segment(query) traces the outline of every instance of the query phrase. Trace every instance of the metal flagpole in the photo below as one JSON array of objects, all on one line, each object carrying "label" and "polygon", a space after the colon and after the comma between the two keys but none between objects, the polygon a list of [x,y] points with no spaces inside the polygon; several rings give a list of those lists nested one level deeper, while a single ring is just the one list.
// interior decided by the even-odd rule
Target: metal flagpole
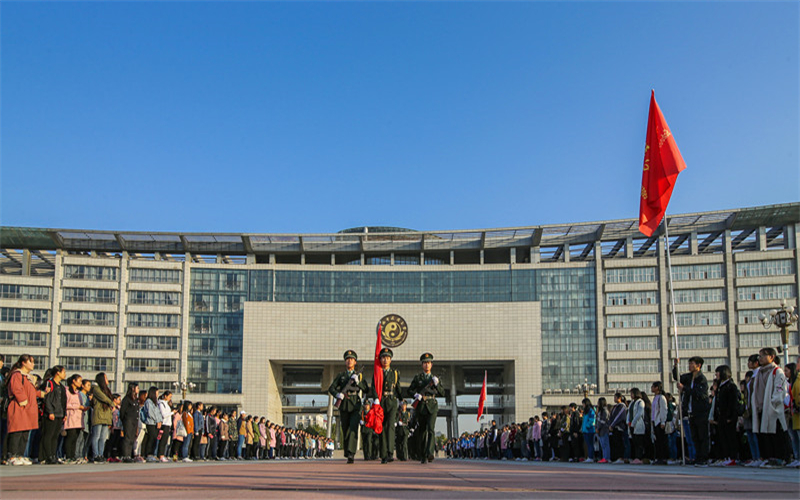
[{"label": "metal flagpole", "polygon": [[[678,362],[678,367],[680,358],[678,344],[678,337],[676,319],[674,295],[671,264],[670,247],[667,218],[666,213],[662,222],[664,226],[664,236],[668,270],[669,298],[669,305],[671,312],[670,319],[673,336],[675,354],[675,358]],[[678,408],[678,414],[680,425],[679,427],[680,431],[682,454],[682,465],[686,465],[686,456],[682,409],[682,395],[679,389]],[[679,378],[680,375],[679,370],[676,370]]]}]

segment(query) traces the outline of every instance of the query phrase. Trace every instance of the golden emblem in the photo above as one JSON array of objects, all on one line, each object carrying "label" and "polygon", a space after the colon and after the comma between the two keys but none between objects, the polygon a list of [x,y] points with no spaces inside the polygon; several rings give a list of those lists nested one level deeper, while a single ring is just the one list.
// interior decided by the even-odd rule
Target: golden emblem
[{"label": "golden emblem", "polygon": [[380,320],[382,343],[384,346],[392,348],[402,345],[406,339],[408,334],[408,327],[406,321],[400,316],[396,314],[390,314],[385,316]]},{"label": "golden emblem", "polygon": [[641,193],[641,197],[646,200],[647,198],[647,192],[645,187],[643,185]]}]

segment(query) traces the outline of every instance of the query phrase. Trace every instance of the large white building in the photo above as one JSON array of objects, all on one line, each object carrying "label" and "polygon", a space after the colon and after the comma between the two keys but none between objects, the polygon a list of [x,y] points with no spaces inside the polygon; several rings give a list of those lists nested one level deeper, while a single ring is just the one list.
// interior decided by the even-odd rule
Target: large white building
[{"label": "large white building", "polygon": [[[634,386],[648,389],[654,379],[668,383],[673,347],[669,332],[667,264],[663,237],[644,238],[635,219],[489,230],[422,232],[392,228],[361,228],[323,235],[157,233],[0,227],[0,351],[9,359],[26,352],[37,356],[37,372],[56,363],[89,377],[104,370],[120,392],[129,380],[170,390],[178,379],[196,383],[188,398],[214,404],[239,407],[281,423],[289,415],[325,414],[328,410],[327,388],[347,348],[356,349],[369,376],[377,325],[383,319],[394,347],[396,365],[406,386],[418,368],[418,356],[425,350],[435,354],[434,370],[446,384],[446,397],[439,406],[451,433],[458,429],[457,415],[475,415],[484,372],[488,372],[489,413],[505,421],[525,419],[541,408],[581,399],[577,384],[594,384],[593,393],[609,393]],[[780,343],[777,329],[765,330],[757,320],[760,313],[777,307],[782,298],[797,306],[800,203],[670,216],[670,239],[680,353],[705,357],[708,370],[725,363],[741,378],[748,354]],[[790,336],[791,351],[797,353],[797,326]]]}]

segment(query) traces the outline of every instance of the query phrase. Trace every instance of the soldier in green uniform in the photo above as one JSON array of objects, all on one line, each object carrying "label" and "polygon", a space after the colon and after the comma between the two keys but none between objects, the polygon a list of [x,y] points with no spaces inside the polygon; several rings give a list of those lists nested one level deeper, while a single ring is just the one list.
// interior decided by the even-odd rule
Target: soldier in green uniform
[{"label": "soldier in green uniform", "polygon": [[[384,415],[383,424],[383,431],[380,435],[380,449],[381,463],[383,464],[394,461],[395,439],[396,441],[395,425],[397,417],[398,403],[398,399],[402,399],[402,394],[399,382],[399,373],[395,370],[390,368],[393,355],[392,349],[384,348],[379,352],[379,357],[383,372],[383,387],[382,400],[375,399],[373,403],[382,405]],[[377,390],[373,386],[371,396],[373,398],[377,398]]]},{"label": "soldier in green uniform", "polygon": [[433,354],[425,352],[420,358],[423,373],[415,375],[409,387],[408,391],[418,403],[415,410],[419,426],[415,433],[419,433],[419,444],[420,460],[423,464],[434,459],[435,451],[435,425],[438,412],[438,404],[436,397],[444,397],[444,391],[438,378],[431,373]]},{"label": "soldier in green uniform", "polygon": [[362,444],[362,449],[365,461],[370,461],[376,459],[377,453],[376,454],[377,436],[374,430],[365,425],[367,413],[370,411],[372,402],[370,399],[366,399],[363,404],[360,420]]},{"label": "soldier in green uniform", "polygon": [[410,412],[408,411],[406,402],[403,399],[398,410],[398,415],[396,427],[396,442],[397,458],[401,461],[406,461],[408,458],[408,445]]},{"label": "soldier in green uniform", "polygon": [[354,458],[357,450],[358,432],[360,416],[361,403],[359,391],[367,392],[368,387],[361,374],[356,372],[357,354],[352,350],[347,350],[344,354],[344,360],[347,369],[336,376],[329,388],[328,393],[340,401],[339,412],[339,420],[342,431],[342,444],[347,463],[354,463]]}]

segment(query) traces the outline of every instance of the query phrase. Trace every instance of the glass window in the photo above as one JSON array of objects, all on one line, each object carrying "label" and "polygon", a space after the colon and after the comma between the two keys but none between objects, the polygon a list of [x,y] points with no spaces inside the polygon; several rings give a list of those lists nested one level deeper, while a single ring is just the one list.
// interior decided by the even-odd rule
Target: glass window
[{"label": "glass window", "polygon": [[608,360],[607,365],[609,374],[645,373],[661,373],[661,362],[657,359],[635,359],[633,360]]},{"label": "glass window", "polygon": [[127,347],[128,349],[137,350],[178,350],[178,337],[150,336],[135,336],[128,336]]},{"label": "glass window", "polygon": [[646,328],[659,326],[659,322],[658,315],[654,313],[650,314],[632,314],[610,315],[606,315],[606,328]]},{"label": "glass window", "polygon": [[90,371],[95,372],[114,372],[114,358],[92,357],[62,356],[60,359],[60,364],[64,366],[68,372],[78,372],[78,373]]},{"label": "glass window", "polygon": [[62,311],[62,324],[69,325],[82,325],[105,326],[117,326],[117,314],[111,312],[89,311],[75,311],[69,310],[67,311]]},{"label": "glass window", "polygon": [[722,311],[706,311],[702,312],[682,312],[676,313],[676,322],[678,326],[700,326],[721,325],[725,324],[725,313]]},{"label": "glass window", "polygon": [[113,304],[117,303],[117,290],[111,289],[96,289],[74,288],[64,288],[63,293],[63,301],[68,302],[107,303]]},{"label": "glass window", "polygon": [[0,298],[8,299],[29,300],[50,300],[50,294],[51,288],[44,286],[19,285],[9,284],[0,284]]},{"label": "glass window", "polygon": [[159,305],[168,305],[179,306],[181,302],[180,299],[181,294],[178,292],[161,292],[149,291],[131,290],[129,293],[129,303],[134,304]]},{"label": "glass window", "polygon": [[167,373],[177,373],[178,360],[172,359],[135,358],[128,358],[126,361],[126,370],[132,372],[144,372]]},{"label": "glass window", "polygon": [[118,273],[119,269],[115,267],[87,266],[80,265],[66,265],[64,271],[64,279],[71,279],[99,280],[106,281],[117,281],[119,275]]},{"label": "glass window", "polygon": [[737,277],[759,277],[774,276],[791,275],[794,271],[792,261],[788,259],[784,260],[755,261],[749,262],[737,262],[736,267]]},{"label": "glass window", "polygon": [[[47,347],[48,345],[49,333],[43,332],[28,332],[6,331],[0,331],[0,346],[31,347]],[[8,357],[6,360],[6,366],[12,366],[14,359],[9,363]]]},{"label": "glass window", "polygon": [[27,323],[33,323],[44,324],[49,323],[49,310],[41,309],[34,309],[12,308],[2,307],[0,310],[0,321],[4,322]]},{"label": "glass window", "polygon": [[794,285],[767,285],[763,286],[737,287],[737,297],[739,301],[758,300],[772,300],[790,298],[794,298],[795,294]]},{"label": "glass window", "polygon": [[606,269],[605,272],[606,283],[624,283],[647,282],[651,282],[656,281],[656,267],[635,267],[633,268],[618,268]]},{"label": "glass window", "polygon": [[645,305],[658,303],[657,297],[658,291],[639,291],[637,292],[615,292],[606,294],[606,306]]},{"label": "glass window", "polygon": [[181,270],[175,269],[161,269],[139,268],[130,268],[130,274],[129,281],[134,282],[168,283],[181,283]]},{"label": "glass window", "polygon": [[701,280],[712,279],[720,279],[724,277],[722,269],[722,264],[696,264],[694,265],[673,266],[672,271],[672,280],[677,281]]},{"label": "glass window", "polygon": [[[728,348],[728,340],[726,335],[692,335],[678,334],[678,345],[679,349],[684,350],[709,349],[724,348]],[[670,340],[671,344],[674,341]]]},{"label": "glass window", "polygon": [[705,289],[689,289],[675,290],[674,295],[675,303],[696,303],[717,302],[721,302],[725,300],[725,296],[724,289],[720,288],[709,288]]},{"label": "glass window", "polygon": [[661,345],[660,338],[655,336],[646,336],[642,337],[609,337],[607,340],[607,351],[632,351],[655,350],[659,350]]},{"label": "glass window", "polygon": [[128,313],[128,327],[170,328],[180,328],[180,315],[174,314],[158,314],[136,313]]},{"label": "glass window", "polygon": [[115,346],[115,336],[111,335],[81,334],[72,334],[68,333],[62,335],[62,347],[71,348],[105,349],[113,349]]}]

